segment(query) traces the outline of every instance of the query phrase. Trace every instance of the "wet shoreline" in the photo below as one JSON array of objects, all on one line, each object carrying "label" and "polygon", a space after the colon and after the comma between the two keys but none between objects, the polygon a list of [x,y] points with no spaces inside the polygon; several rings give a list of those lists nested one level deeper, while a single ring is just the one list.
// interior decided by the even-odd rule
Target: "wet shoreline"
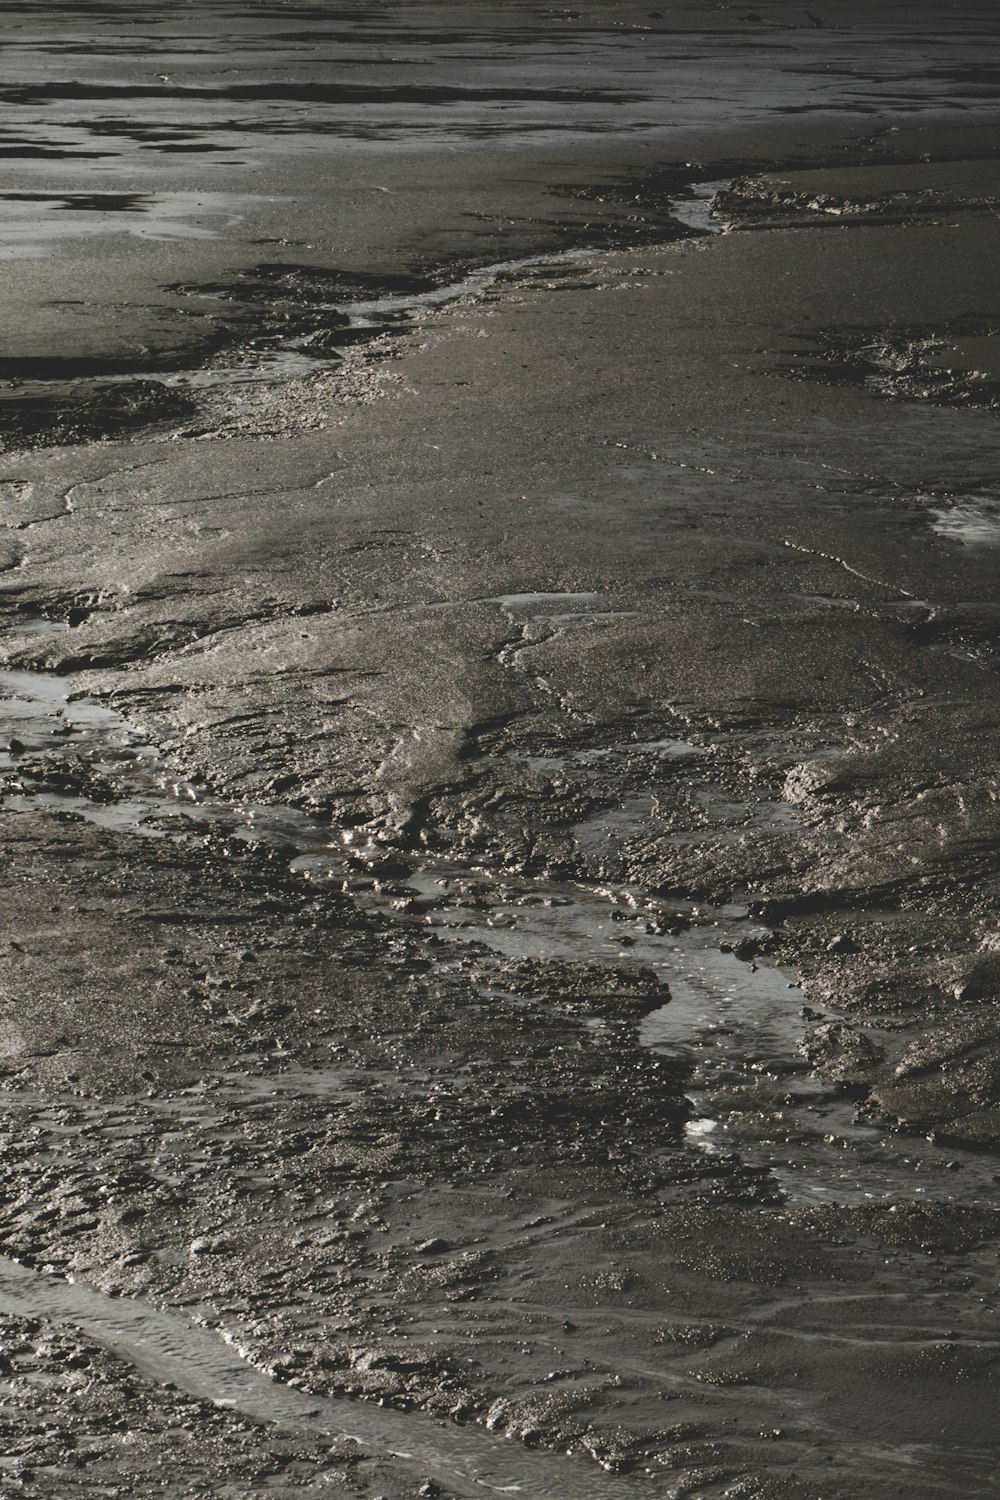
[{"label": "wet shoreline", "polygon": [[499,1490],[528,1495],[950,1500],[993,1493],[996,1380],[996,1153],[1000,1139],[1000,903],[995,493],[1000,125],[991,92],[994,18],[966,4],[943,33],[931,8],[775,4],[741,16],[700,5],[574,9],[256,7],[227,55],[231,10],[207,4],[151,24],[130,6],[11,12],[19,75],[0,82],[11,115],[0,144],[13,322],[2,368],[0,828],[10,880],[0,951],[0,1154],[8,1187],[0,1212],[4,1475],[25,1495],[237,1493],[395,1500]]}]

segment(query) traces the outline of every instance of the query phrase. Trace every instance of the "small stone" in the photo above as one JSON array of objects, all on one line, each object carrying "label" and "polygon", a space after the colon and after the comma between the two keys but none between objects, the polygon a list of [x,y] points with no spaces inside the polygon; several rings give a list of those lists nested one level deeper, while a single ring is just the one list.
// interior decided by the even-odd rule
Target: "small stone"
[{"label": "small stone", "polygon": [[827,944],[827,951],[834,954],[841,953],[848,953],[858,951],[857,945],[850,937],[845,934],[835,934]]},{"label": "small stone", "polygon": [[415,1248],[417,1253],[422,1254],[437,1254],[445,1252],[450,1249],[448,1242],[439,1238],[433,1237],[419,1243]]}]

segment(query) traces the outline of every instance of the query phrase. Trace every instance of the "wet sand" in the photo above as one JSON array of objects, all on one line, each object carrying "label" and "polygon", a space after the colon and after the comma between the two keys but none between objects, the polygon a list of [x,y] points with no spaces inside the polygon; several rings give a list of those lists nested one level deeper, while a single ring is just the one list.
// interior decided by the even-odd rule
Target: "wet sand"
[{"label": "wet sand", "polygon": [[154,19],[133,5],[11,9],[0,143],[1,246],[10,329],[1,363],[0,808],[8,894],[0,950],[2,1468],[11,1495],[543,1496],[954,1500],[995,1494],[1000,945],[997,741],[998,118],[994,19],[986,6],[605,6],[195,6]]}]

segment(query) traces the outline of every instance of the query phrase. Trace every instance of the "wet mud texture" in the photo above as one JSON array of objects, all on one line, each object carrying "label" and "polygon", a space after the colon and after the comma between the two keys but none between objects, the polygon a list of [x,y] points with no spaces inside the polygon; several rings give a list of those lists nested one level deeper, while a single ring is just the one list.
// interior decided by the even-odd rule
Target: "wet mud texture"
[{"label": "wet mud texture", "polygon": [[155,20],[134,7],[14,7],[4,159],[12,329],[2,368],[0,839],[6,898],[0,942],[0,1370],[3,1494],[475,1496],[954,1500],[995,1494],[1000,1043],[996,344],[1000,126],[989,87],[995,23],[987,8],[842,5],[479,10],[416,4],[386,8],[247,7],[236,51],[224,5]]}]

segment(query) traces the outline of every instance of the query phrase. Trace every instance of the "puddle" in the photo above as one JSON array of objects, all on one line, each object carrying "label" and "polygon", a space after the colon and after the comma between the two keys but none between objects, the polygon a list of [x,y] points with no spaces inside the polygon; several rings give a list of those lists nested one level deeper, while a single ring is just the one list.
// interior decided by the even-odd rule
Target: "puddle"
[{"label": "puddle", "polygon": [[254,195],[213,192],[172,191],[151,193],[87,192],[51,190],[45,191],[0,193],[0,260],[45,255],[57,241],[99,238],[119,234],[162,242],[215,238],[238,223],[249,207],[261,201]]},{"label": "puddle", "polygon": [[55,101],[90,102],[113,106],[115,102],[145,100],[222,103],[235,101],[284,102],[319,105],[407,104],[438,107],[467,103],[534,103],[577,104],[596,103],[616,105],[638,102],[638,96],[602,89],[575,90],[571,89],[542,90],[529,87],[487,87],[472,88],[434,84],[399,86],[335,82],[280,82],[231,84],[225,87],[172,86],[167,82],[136,85],[52,81],[39,85],[0,85],[0,100],[10,105],[44,105]]},{"label": "puddle", "polygon": [[414,1413],[401,1413],[372,1403],[311,1395],[282,1384],[251,1364],[237,1344],[179,1314],[169,1313],[130,1297],[112,1297],[93,1288],[0,1257],[0,1311],[9,1316],[57,1321],[76,1328],[153,1381],[281,1429],[314,1433],[359,1445],[379,1455],[403,1461],[420,1475],[435,1474],[449,1487],[469,1496],[512,1493],[544,1500],[597,1497],[618,1500],[640,1491],[626,1480],[614,1479],[558,1456],[531,1452],[479,1429],[465,1428]]},{"label": "puddle", "polygon": [[592,592],[529,592],[498,595],[485,598],[480,602],[495,604],[514,616],[520,615],[532,619],[542,619],[570,604],[586,605],[604,602],[604,595]]},{"label": "puddle", "polygon": [[653,741],[628,741],[616,746],[573,751],[570,758],[576,763],[583,765],[605,762],[610,757],[626,755],[634,753],[649,754],[668,759],[686,759],[704,756],[707,752],[705,748],[683,740],[669,737]]},{"label": "puddle", "polygon": [[681,224],[703,233],[719,234],[724,233],[727,227],[724,221],[714,215],[712,209],[713,201],[718,194],[728,190],[732,184],[732,178],[693,183],[684,195],[672,199],[672,214]]},{"label": "puddle", "polygon": [[[513,621],[523,625],[544,624],[558,629],[588,622],[635,617],[635,610],[615,608],[609,605],[603,594],[585,591],[538,591],[459,599],[450,599],[410,606],[423,612],[440,612],[478,604],[491,605],[501,609]],[[507,647],[516,654],[521,646]]]},{"label": "puddle", "polygon": [[950,541],[966,545],[991,548],[1000,547],[1000,498],[983,496],[979,498],[967,500],[948,507],[931,507],[929,512],[932,517],[931,530]]}]

